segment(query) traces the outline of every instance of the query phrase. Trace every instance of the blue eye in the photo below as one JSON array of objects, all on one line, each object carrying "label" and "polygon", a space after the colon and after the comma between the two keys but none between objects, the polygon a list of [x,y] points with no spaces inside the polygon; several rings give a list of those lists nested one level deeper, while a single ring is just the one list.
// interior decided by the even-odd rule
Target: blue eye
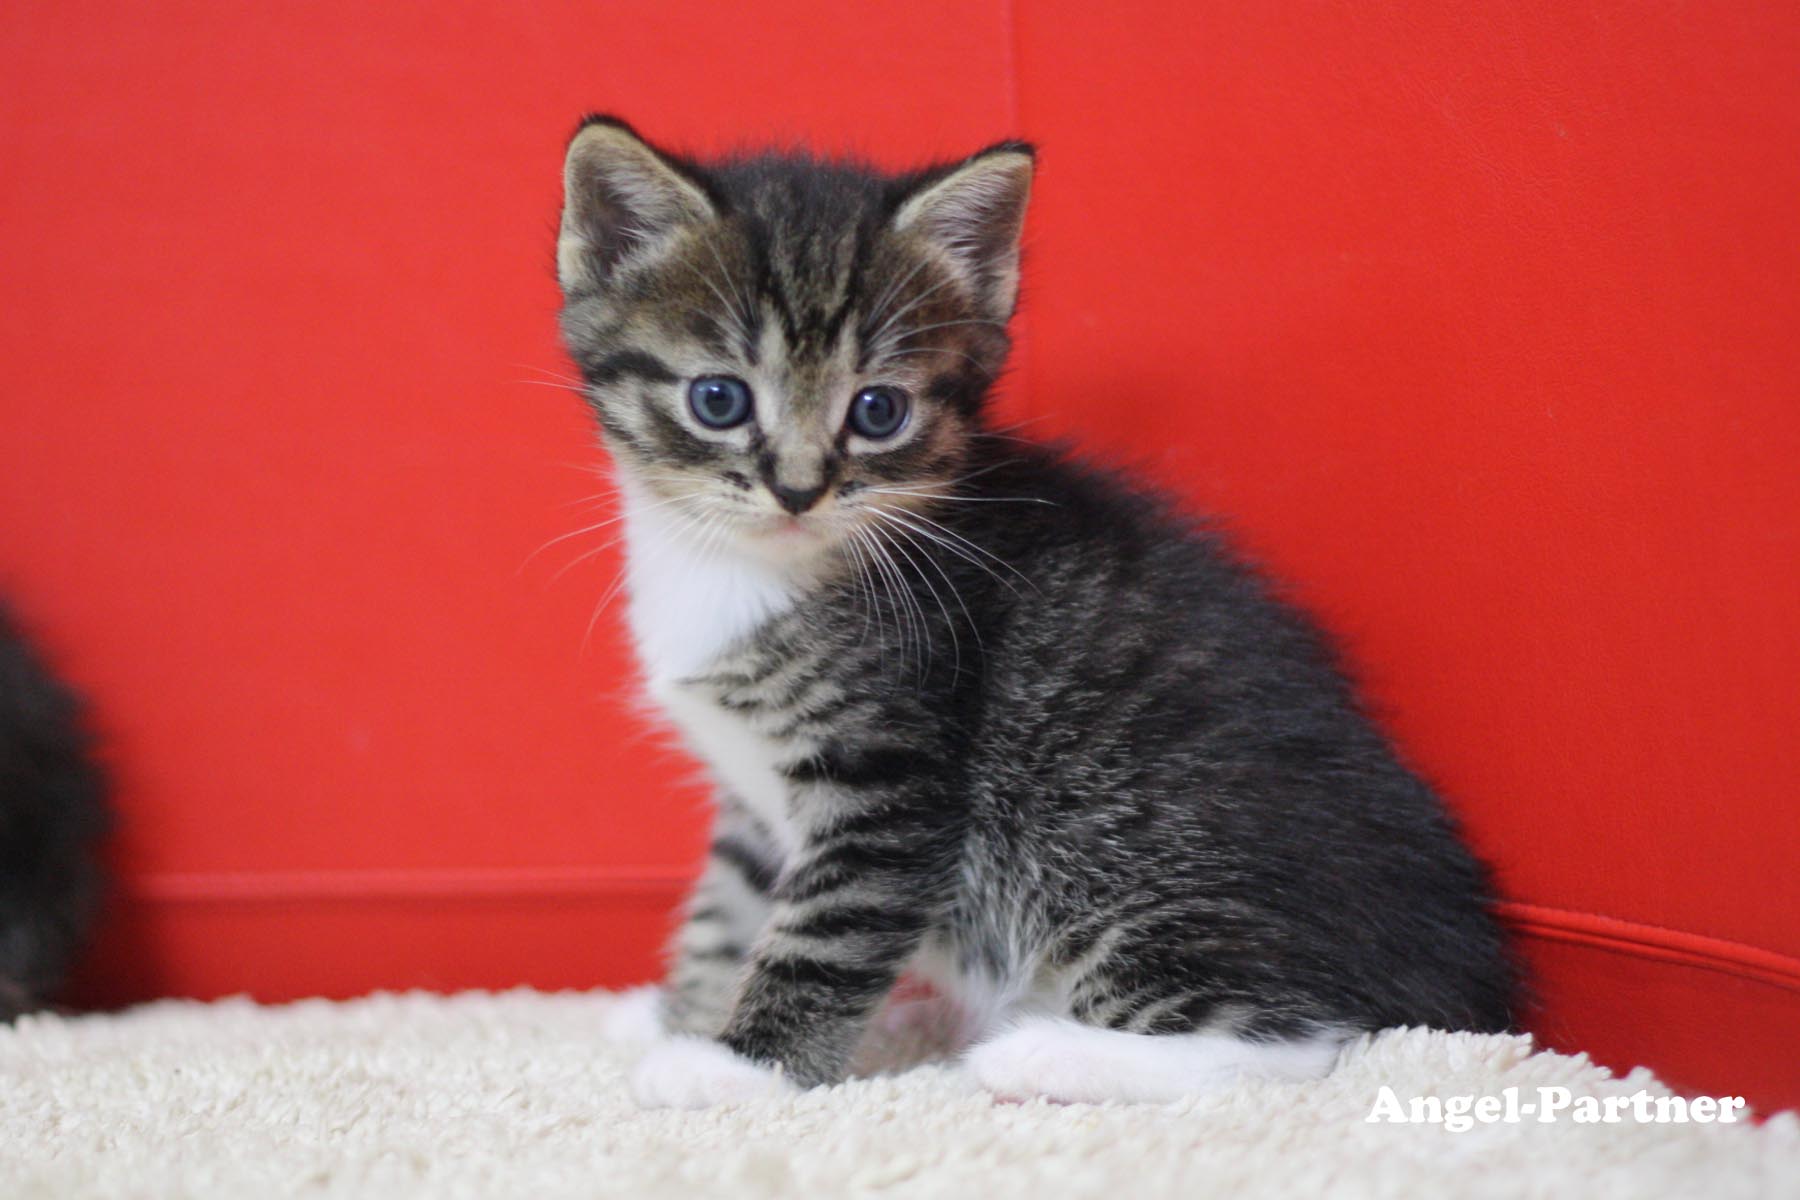
[{"label": "blue eye", "polygon": [[906,393],[896,387],[877,386],[863,389],[856,394],[850,406],[847,421],[852,430],[863,437],[878,440],[893,436],[905,426],[909,410]]},{"label": "blue eye", "polygon": [[713,429],[728,429],[744,423],[751,415],[753,404],[750,389],[742,380],[728,376],[704,376],[691,381],[688,392],[688,403],[693,415],[704,425]]}]

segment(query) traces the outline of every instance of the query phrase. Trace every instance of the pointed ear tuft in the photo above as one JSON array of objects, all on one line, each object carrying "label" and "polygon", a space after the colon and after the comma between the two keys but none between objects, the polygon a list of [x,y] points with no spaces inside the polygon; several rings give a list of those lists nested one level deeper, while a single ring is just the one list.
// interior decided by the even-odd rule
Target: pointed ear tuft
[{"label": "pointed ear tuft", "polygon": [[1035,151],[1027,142],[1009,141],[994,145],[949,168],[929,174],[901,203],[892,222],[897,231],[914,233],[930,242],[967,276],[983,309],[991,318],[1002,321],[1010,317],[1017,299],[1020,237],[1034,169]]},{"label": "pointed ear tuft", "polygon": [[623,260],[652,251],[679,228],[712,219],[716,212],[704,189],[674,160],[651,147],[624,121],[604,114],[586,117],[568,146],[564,170],[565,197],[557,253],[559,279],[566,297],[600,289]]}]

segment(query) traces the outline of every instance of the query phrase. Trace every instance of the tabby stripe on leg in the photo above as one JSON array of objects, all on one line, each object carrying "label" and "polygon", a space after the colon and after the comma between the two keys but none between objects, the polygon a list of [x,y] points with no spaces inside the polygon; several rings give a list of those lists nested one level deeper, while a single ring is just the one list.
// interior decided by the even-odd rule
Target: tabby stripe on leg
[{"label": "tabby stripe on leg", "polygon": [[835,1001],[847,1008],[855,1006],[869,996],[885,992],[893,978],[891,967],[879,961],[867,964],[840,963],[811,957],[778,956],[764,959],[758,965],[771,978],[790,988],[807,990],[809,1005],[821,1005]]},{"label": "tabby stripe on leg", "polygon": [[800,784],[827,783],[850,789],[873,788],[901,783],[933,774],[940,765],[940,760],[921,750],[895,746],[886,747],[874,746],[851,751],[840,748],[829,748],[784,767],[784,772],[790,780]]},{"label": "tabby stripe on leg", "polygon": [[926,925],[925,915],[898,905],[845,904],[836,906],[822,906],[790,919],[781,926],[781,934],[789,936],[825,939],[846,937],[860,933],[886,934],[907,934],[921,931]]},{"label": "tabby stripe on leg", "polygon": [[747,845],[738,839],[730,837],[722,837],[715,841],[711,848],[712,858],[736,870],[748,885],[758,893],[767,895],[774,888],[777,876],[776,871]]},{"label": "tabby stripe on leg", "polygon": [[840,888],[859,883],[903,882],[897,875],[896,853],[893,845],[869,845],[858,842],[849,842],[837,846],[797,866],[782,885],[782,898],[795,905],[814,900]]}]

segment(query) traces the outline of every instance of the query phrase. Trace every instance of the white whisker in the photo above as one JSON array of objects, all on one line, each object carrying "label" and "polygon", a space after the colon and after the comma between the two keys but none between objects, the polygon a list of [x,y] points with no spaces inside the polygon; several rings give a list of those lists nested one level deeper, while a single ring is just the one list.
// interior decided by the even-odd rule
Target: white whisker
[{"label": "white whisker", "polygon": [[949,347],[933,346],[925,346],[899,349],[883,349],[874,361],[882,362],[914,356],[928,354],[950,355],[962,358],[978,368],[985,368],[986,364],[972,355],[960,350]]},{"label": "white whisker", "polygon": [[539,365],[524,363],[515,363],[513,368],[535,371],[557,381],[578,386],[584,384],[581,379],[561,373]]},{"label": "white whisker", "polygon": [[[900,291],[928,265],[929,259],[921,256],[907,273],[898,277],[885,288],[877,302],[873,305],[865,323],[870,324],[883,318],[888,305],[899,295]],[[874,343],[888,327],[888,323],[884,323],[880,329],[864,340],[868,343]]]},{"label": "white whisker", "polygon": [[926,536],[985,572],[1017,595],[1018,591],[1011,583],[971,553],[977,554],[1003,568],[1035,591],[1035,585],[1012,565],[955,531],[914,510],[901,510],[891,506],[867,505],[869,509],[903,523],[914,521],[921,522],[930,529],[907,525],[922,535]]},{"label": "white whisker", "polygon": [[[724,307],[726,314],[737,327],[740,339],[747,340],[750,323],[747,312],[742,311],[739,304],[731,297],[695,264],[692,269]],[[737,294],[732,285],[731,277],[715,244],[709,239],[706,244],[720,272],[720,279],[728,289]]]},{"label": "white whisker", "polygon": [[[924,572],[911,552],[899,541],[892,541],[893,548],[911,564],[939,607],[952,641],[953,657],[953,671],[960,674],[960,639],[957,633],[955,623],[936,587]],[[943,575],[942,568],[914,541],[913,548],[919,550],[926,560]],[[957,595],[946,574],[944,578],[952,593]],[[913,540],[902,529],[899,536],[909,541]]]},{"label": "white whisker", "polygon": [[[931,537],[927,531],[916,529],[896,514],[884,508],[873,508],[878,516],[900,525],[903,531],[902,536],[914,545],[943,580],[947,589],[958,604],[979,649],[985,649],[979,627],[955,583],[945,569],[917,539],[921,537],[929,541],[940,540]],[[955,638],[955,625],[946,609],[943,614]],[[939,608],[943,608],[942,599]]]},{"label": "white whisker", "polygon": [[585,400],[592,398],[586,388],[563,383],[546,380],[518,379],[513,381],[515,384],[546,387],[571,393],[581,397]]},{"label": "white whisker", "polygon": [[[626,587],[630,577],[629,562],[623,566],[596,606],[587,624],[581,644],[581,652],[585,655],[589,647],[592,635],[600,617],[616,596]],[[679,522],[679,528],[690,531],[702,527],[702,521],[689,512],[677,507],[669,513]],[[666,507],[688,497],[677,497],[657,507]]]},{"label": "white whisker", "polygon": [[[954,277],[948,275],[913,298],[890,315],[878,329],[866,339],[865,345],[875,346],[880,344],[884,335],[889,331],[902,316],[917,309],[927,299],[952,282]],[[896,336],[907,336],[904,333]]]},{"label": "white whisker", "polygon": [[963,496],[935,491],[869,487],[862,490],[868,494],[891,495],[933,499],[956,503],[1033,503],[1056,507],[1056,502],[1043,497],[1017,497]]},{"label": "white whisker", "polygon": [[966,318],[941,322],[920,326],[909,326],[896,337],[901,338],[909,338],[940,329],[974,325],[1005,329],[1005,323],[981,318]]},{"label": "white whisker", "polygon": [[[520,574],[541,554],[552,546],[587,533],[599,531],[622,521],[626,514],[620,513],[598,522],[551,538],[532,551],[518,567],[516,574]],[[681,496],[671,497],[646,506],[646,508],[662,508],[693,498],[701,493],[693,492]]]},{"label": "white whisker", "polygon": [[886,579],[887,590],[898,620],[897,631],[900,637],[899,653],[904,661],[908,631],[912,636],[914,661],[916,674],[922,679],[925,657],[928,652],[928,635],[918,603],[901,570],[880,534],[880,527],[870,526],[860,531],[876,557],[872,560]]}]

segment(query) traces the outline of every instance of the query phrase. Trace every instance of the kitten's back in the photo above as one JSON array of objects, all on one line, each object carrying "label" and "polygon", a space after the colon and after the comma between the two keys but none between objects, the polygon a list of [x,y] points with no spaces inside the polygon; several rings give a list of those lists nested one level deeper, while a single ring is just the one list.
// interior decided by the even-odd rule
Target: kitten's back
[{"label": "kitten's back", "polygon": [[[1216,529],[1138,485],[1055,452],[1013,445],[999,452],[971,492],[1012,502],[965,504],[943,519],[1035,581],[1027,588],[988,587],[984,604],[1014,610],[1004,628],[987,631],[989,728],[975,739],[974,793],[985,796],[989,779],[1007,781],[987,805],[1004,843],[995,861],[1036,860],[1032,898],[1067,941],[1051,953],[1075,958],[1097,915],[1123,905],[1149,926],[1152,910],[1170,931],[1139,950],[1165,980],[1194,967],[1197,995],[1262,1001],[1279,1011],[1366,1029],[1416,1023],[1489,1031],[1510,1028],[1517,983],[1488,907],[1492,889],[1483,865],[1461,844],[1453,818],[1364,712],[1327,636],[1235,555]],[[1230,930],[1191,964],[1170,953],[1173,940],[1204,929]],[[1274,956],[1286,961],[1285,973],[1265,971]]]}]

